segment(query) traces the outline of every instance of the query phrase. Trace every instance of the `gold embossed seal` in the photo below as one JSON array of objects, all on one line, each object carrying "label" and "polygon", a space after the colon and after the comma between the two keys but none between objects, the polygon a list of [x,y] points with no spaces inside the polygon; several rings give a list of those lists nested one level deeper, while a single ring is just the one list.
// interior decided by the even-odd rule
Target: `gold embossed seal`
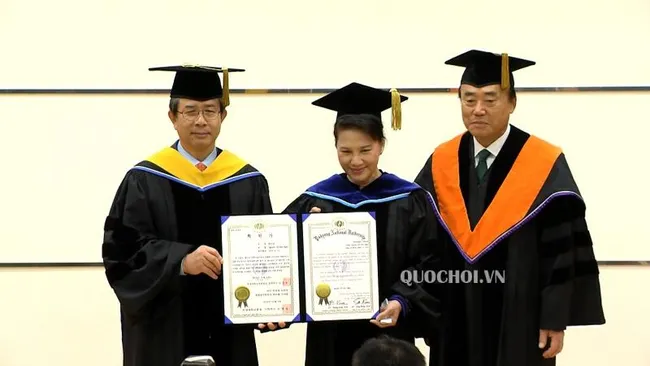
[{"label": "gold embossed seal", "polygon": [[319,300],[318,304],[321,305],[324,303],[329,306],[329,302],[328,298],[331,294],[331,289],[329,285],[327,284],[322,283],[318,285],[317,285],[315,290],[316,294],[319,298]]},{"label": "gold embossed seal", "polygon": [[236,288],[234,293],[235,297],[238,301],[239,302],[237,307],[240,308],[243,303],[244,307],[248,307],[247,302],[250,296],[250,291],[247,287],[243,286],[240,286]]}]

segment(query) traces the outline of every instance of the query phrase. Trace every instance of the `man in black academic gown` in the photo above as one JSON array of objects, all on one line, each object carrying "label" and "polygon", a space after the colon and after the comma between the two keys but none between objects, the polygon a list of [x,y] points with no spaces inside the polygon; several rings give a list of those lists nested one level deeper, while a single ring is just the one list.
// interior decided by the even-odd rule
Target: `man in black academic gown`
[{"label": "man in black academic gown", "polygon": [[221,273],[221,229],[220,216],[238,214],[261,214],[272,213],[268,184],[264,176],[251,165],[231,152],[214,147],[229,103],[227,74],[222,88],[219,74],[244,70],[207,67],[193,67],[175,66],[149,69],[176,72],[171,94],[169,117],[180,139],[170,147],[166,147],[129,169],[119,187],[105,223],[103,256],[107,279],[120,302],[124,366],[178,366],[189,355],[207,355],[213,357],[217,365],[258,366],[253,326],[224,325],[223,288]]},{"label": "man in black academic gown", "polygon": [[585,217],[586,207],[562,150],[509,124],[509,117],[517,105],[512,72],[534,64],[534,62],[499,54],[473,50],[448,60],[446,64],[465,67],[459,91],[462,116],[467,131],[438,146],[426,163],[416,179],[417,183],[433,194],[442,237],[448,238],[445,246],[448,259],[455,263],[452,268],[476,270],[484,283],[450,284],[438,287],[443,304],[444,330],[429,337],[431,366],[530,366],[555,365],[555,357],[562,350],[565,329],[570,326],[604,324],[598,270]]}]

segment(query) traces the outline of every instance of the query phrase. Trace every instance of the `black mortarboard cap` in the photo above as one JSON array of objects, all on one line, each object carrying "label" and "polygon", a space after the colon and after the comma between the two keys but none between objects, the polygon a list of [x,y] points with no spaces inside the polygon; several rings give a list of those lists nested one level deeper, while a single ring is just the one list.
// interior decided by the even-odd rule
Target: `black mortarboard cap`
[{"label": "black mortarboard cap", "polygon": [[[149,68],[149,71],[171,71],[176,73],[170,94],[171,98],[184,98],[201,101],[218,98],[222,99],[225,106],[230,105],[229,96],[229,72],[242,72],[246,70],[242,69],[228,68],[196,65],[181,65],[179,66],[171,66],[155,67]],[[223,85],[222,87],[219,73],[223,73]]]},{"label": "black mortarboard cap", "polygon": [[378,117],[381,121],[381,113],[390,108],[392,109],[392,127],[395,131],[401,129],[401,103],[409,99],[401,94],[395,89],[388,91],[367,86],[359,83],[353,82],[322,97],[311,103],[317,106],[338,112],[337,118],[343,115],[358,114],[369,114]]},{"label": "black mortarboard cap", "polygon": [[477,87],[481,87],[496,84],[500,84],[502,89],[507,89],[514,86],[514,81],[513,72],[536,64],[534,61],[527,60],[510,56],[506,53],[499,54],[477,50],[471,50],[446,61],[445,64],[455,66],[466,67],[461,79],[461,84],[468,84]]}]

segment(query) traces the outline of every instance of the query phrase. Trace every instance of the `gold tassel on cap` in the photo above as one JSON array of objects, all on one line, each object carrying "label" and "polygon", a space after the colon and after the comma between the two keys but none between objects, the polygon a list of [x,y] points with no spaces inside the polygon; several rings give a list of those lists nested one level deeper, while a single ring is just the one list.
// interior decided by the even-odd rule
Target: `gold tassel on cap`
[{"label": "gold tassel on cap", "polygon": [[501,86],[504,91],[510,87],[509,68],[509,58],[507,53],[502,53],[502,57],[501,78]]},{"label": "gold tassel on cap", "polygon": [[401,130],[401,121],[402,117],[401,108],[401,97],[398,91],[394,88],[390,90],[391,94],[392,119],[392,130]]},{"label": "gold tassel on cap", "polygon": [[229,106],[230,102],[229,97],[229,75],[228,68],[224,68],[222,69],[223,73],[223,93],[222,100],[225,107]]}]

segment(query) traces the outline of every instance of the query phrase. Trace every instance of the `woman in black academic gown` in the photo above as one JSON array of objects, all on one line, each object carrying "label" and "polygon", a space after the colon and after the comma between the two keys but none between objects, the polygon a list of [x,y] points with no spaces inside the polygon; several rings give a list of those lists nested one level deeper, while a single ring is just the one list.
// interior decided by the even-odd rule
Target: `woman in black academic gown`
[{"label": "woman in black academic gown", "polygon": [[[350,365],[353,352],[366,340],[384,333],[413,343],[422,326],[430,326],[438,311],[437,301],[425,291],[423,284],[404,284],[400,279],[401,272],[407,270],[423,271],[438,260],[435,252],[436,220],[428,193],[415,184],[378,169],[379,159],[383,151],[385,138],[381,118],[381,112],[393,106],[395,112],[407,98],[398,94],[353,83],[312,103],[312,104],[339,112],[334,127],[335,143],[339,162],[344,172],[317,183],[299,196],[285,209],[284,213],[374,211],[376,215],[379,288],[380,300],[389,299],[388,304],[374,320],[310,322],[307,329],[306,366],[341,366]],[[383,323],[378,320],[392,318],[392,323]]]}]

